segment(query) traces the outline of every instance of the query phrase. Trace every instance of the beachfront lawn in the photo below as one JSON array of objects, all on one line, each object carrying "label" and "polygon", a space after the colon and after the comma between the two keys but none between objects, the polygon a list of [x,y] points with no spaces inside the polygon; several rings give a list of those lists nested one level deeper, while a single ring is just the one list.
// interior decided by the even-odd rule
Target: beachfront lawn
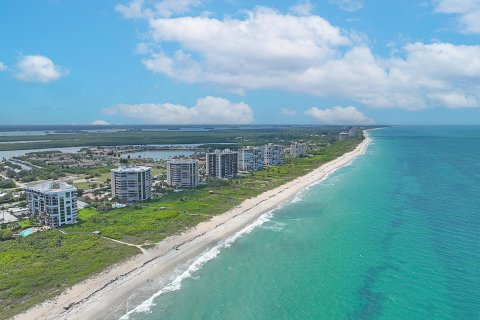
[{"label": "beachfront lawn", "polygon": [[105,172],[103,173],[99,176],[95,178],[95,180],[101,183],[105,183],[108,179],[111,179],[111,172]]},{"label": "beachfront lawn", "polygon": [[96,209],[92,208],[83,208],[85,209],[80,209],[78,212],[78,216],[79,224],[88,220],[93,216],[99,213],[98,212]]},{"label": "beachfront lawn", "polygon": [[162,168],[152,168],[152,175],[155,176],[156,176],[166,173],[166,169]]},{"label": "beachfront lawn", "polygon": [[80,183],[75,183],[73,184],[77,189],[86,190],[91,188],[90,183],[88,182],[78,182]]},{"label": "beachfront lawn", "polygon": [[18,222],[20,226],[21,229],[25,229],[33,226],[37,226],[38,224],[38,223],[32,220],[28,219],[23,219]]}]

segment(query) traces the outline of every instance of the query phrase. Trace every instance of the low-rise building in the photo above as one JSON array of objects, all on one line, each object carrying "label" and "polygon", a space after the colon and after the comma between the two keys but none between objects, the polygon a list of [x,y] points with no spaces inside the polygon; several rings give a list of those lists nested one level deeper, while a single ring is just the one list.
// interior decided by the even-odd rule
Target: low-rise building
[{"label": "low-rise building", "polygon": [[295,158],[301,157],[305,157],[307,154],[307,148],[306,144],[302,143],[300,143],[294,142],[296,143],[292,143],[289,149],[290,149],[290,157]]},{"label": "low-rise building", "polygon": [[263,149],[264,159],[264,165],[267,166],[274,166],[282,164],[284,161],[284,148],[281,146],[270,143],[265,145],[264,145]]},{"label": "low-rise building", "polygon": [[238,166],[239,170],[244,171],[254,171],[262,169],[264,166],[264,158],[263,149],[259,147],[246,147],[239,150],[238,155]]},{"label": "low-rise building", "polygon": [[137,166],[139,167],[122,167],[111,170],[111,181],[112,197],[123,203],[128,203],[146,201],[151,199],[152,194],[151,190],[152,188],[152,179],[151,168],[149,167]]},{"label": "low-rise building", "polygon": [[40,223],[53,227],[69,224],[73,224],[77,223],[78,212],[77,205],[77,189],[69,184],[62,182],[49,181],[38,185],[32,186],[26,188],[26,193],[29,213]]},{"label": "low-rise building", "polygon": [[222,151],[216,149],[215,152],[206,154],[206,175],[215,177],[219,179],[229,179],[237,176],[238,168],[238,152],[236,152],[226,149]]},{"label": "low-rise building", "polygon": [[167,161],[167,184],[175,188],[193,188],[197,186],[199,179],[199,167],[198,160],[182,159],[176,159]]},{"label": "low-rise building", "polygon": [[351,136],[349,132],[340,132],[339,136],[339,140],[341,141],[345,141],[350,139],[351,137]]}]

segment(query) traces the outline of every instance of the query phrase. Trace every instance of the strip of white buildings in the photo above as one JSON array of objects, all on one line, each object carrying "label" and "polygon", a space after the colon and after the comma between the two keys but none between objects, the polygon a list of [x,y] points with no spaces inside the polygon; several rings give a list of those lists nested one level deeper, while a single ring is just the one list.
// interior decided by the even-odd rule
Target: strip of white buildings
[{"label": "strip of white buildings", "polygon": [[199,181],[199,165],[198,160],[182,159],[172,160],[167,161],[167,184],[175,188],[181,189],[186,188],[192,188],[196,187]]},{"label": "strip of white buildings", "polygon": [[236,177],[238,172],[238,152],[235,152],[228,149],[222,150],[215,150],[215,152],[206,154],[206,176],[215,177],[219,179],[228,179]]},{"label": "strip of white buildings", "polygon": [[[227,149],[206,153],[205,164],[205,176],[220,179],[230,179],[236,177],[239,171],[254,171],[263,169],[266,166],[276,166],[284,163],[284,155],[287,149],[287,154],[293,157],[301,157],[306,155],[306,144],[295,143],[286,149],[282,146],[270,143],[265,145],[256,147],[252,146],[241,148],[238,152]],[[151,168],[147,167],[122,167],[120,168],[111,170],[112,176],[111,182],[112,188],[112,197],[118,201],[124,203],[130,203],[149,200],[152,195]],[[200,168],[199,161],[194,159],[173,159],[166,162],[167,184],[176,189],[194,188],[199,184],[200,180],[199,172]]]},{"label": "strip of white buildings", "polygon": [[137,167],[122,167],[111,170],[111,181],[112,197],[123,203],[129,203],[146,201],[152,198],[152,175],[150,167],[139,166]]},{"label": "strip of white buildings", "polygon": [[77,223],[78,219],[77,198],[77,189],[74,187],[64,182],[58,182],[51,181],[32,186],[26,188],[27,203],[29,212],[39,223],[53,227]]}]

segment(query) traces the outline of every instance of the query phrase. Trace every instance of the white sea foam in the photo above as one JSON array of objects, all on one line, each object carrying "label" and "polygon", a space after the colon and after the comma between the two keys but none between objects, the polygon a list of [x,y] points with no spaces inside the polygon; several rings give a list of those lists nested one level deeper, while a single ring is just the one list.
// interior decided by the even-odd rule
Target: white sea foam
[{"label": "white sea foam", "polygon": [[264,229],[269,230],[276,232],[280,232],[284,230],[287,225],[287,223],[281,222],[275,222],[270,225],[265,225],[260,228]]},{"label": "white sea foam", "polygon": [[291,200],[291,202],[292,204],[297,203],[303,200],[302,194],[300,192],[295,198]]},{"label": "white sea foam", "polygon": [[213,248],[209,249],[199,256],[186,270],[175,276],[172,282],[171,282],[135,308],[131,310],[121,317],[120,320],[127,320],[133,313],[150,313],[152,308],[155,304],[154,300],[162,294],[178,290],[181,288],[181,284],[184,279],[191,278],[193,274],[197,271],[207,262],[217,257],[222,250],[230,247],[236,240],[244,235],[249,233],[266,222],[269,221],[272,216],[274,209],[262,215],[251,224],[232,236],[214,246]]}]

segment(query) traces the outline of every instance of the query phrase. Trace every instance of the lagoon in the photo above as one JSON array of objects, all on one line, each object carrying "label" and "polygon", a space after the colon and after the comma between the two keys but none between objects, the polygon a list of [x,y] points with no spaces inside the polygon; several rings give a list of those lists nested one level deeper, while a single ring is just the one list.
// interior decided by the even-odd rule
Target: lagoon
[{"label": "lagoon", "polygon": [[143,150],[145,151],[130,152],[121,154],[121,158],[127,158],[130,156],[131,159],[140,158],[146,159],[149,158],[156,160],[156,161],[161,160],[166,160],[176,156],[185,156],[187,157],[194,154],[195,152],[191,150]]}]

